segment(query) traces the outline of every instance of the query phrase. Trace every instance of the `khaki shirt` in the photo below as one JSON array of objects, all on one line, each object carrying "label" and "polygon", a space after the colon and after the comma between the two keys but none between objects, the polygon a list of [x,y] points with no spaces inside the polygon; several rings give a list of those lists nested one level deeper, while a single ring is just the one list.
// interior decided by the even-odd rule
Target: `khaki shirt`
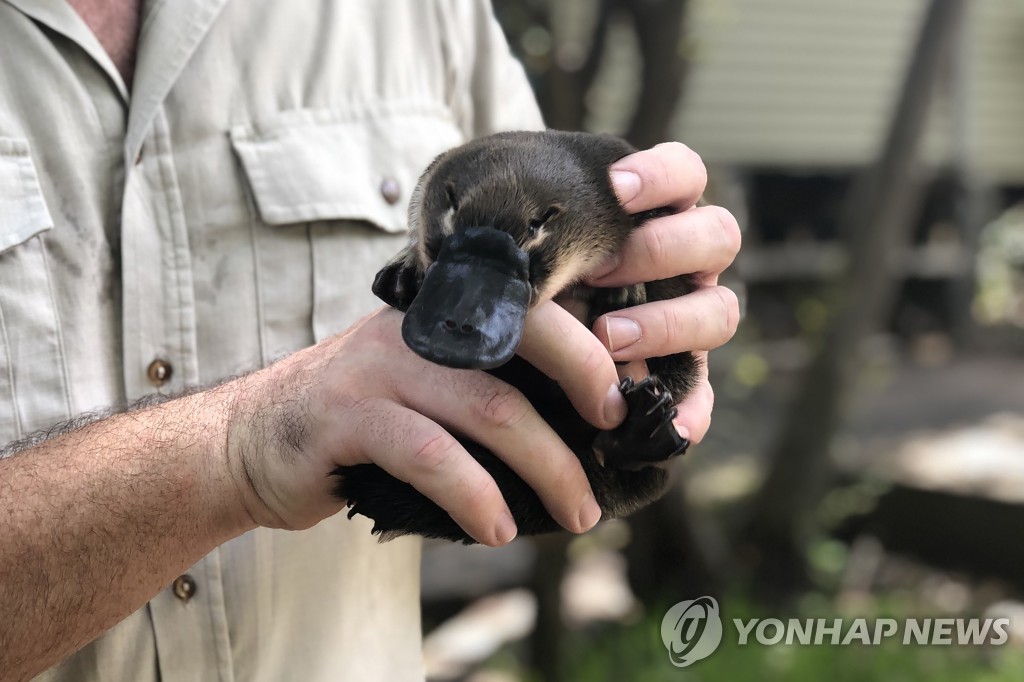
[{"label": "khaki shirt", "polygon": [[[418,175],[436,154],[471,137],[505,129],[540,127],[541,122],[522,70],[510,56],[485,0],[154,0],[145,2],[135,79],[130,92],[95,37],[67,4],[58,0],[0,0],[0,441],[7,442],[90,409],[123,405],[153,392],[175,392],[247,371],[337,332],[379,305],[369,292],[373,274],[405,241],[407,199]],[[409,680],[421,678],[417,540],[377,544],[365,520],[337,516],[304,533],[258,530],[223,545],[128,619],[39,679],[192,682],[204,680]]]}]

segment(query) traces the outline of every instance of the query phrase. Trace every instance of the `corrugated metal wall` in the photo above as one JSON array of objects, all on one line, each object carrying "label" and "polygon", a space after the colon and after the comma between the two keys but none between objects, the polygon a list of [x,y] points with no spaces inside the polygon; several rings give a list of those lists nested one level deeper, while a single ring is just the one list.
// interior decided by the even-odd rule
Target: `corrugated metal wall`
[{"label": "corrugated metal wall", "polygon": [[[678,136],[700,152],[710,163],[807,168],[848,167],[864,164],[877,152],[923,16],[925,0],[692,0],[689,44],[693,60],[685,101],[678,114]],[[937,94],[927,142],[928,156],[936,160],[949,158],[957,115],[968,123],[963,128],[970,159],[984,177],[1000,183],[1024,183],[1024,3],[1019,0],[972,0],[968,6],[965,92],[967,97],[958,105],[950,100],[948,88]]]},{"label": "corrugated metal wall", "polygon": [[970,113],[975,124],[970,132],[971,147],[982,171],[993,178],[1024,182],[1024,3],[1019,0],[973,0],[970,30],[968,100],[973,108]]}]

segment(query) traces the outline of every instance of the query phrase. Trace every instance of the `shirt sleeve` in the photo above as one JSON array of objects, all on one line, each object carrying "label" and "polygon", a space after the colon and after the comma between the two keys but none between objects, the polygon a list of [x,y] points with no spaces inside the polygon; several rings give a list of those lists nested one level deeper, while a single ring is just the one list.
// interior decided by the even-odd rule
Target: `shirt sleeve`
[{"label": "shirt sleeve", "polygon": [[449,67],[450,100],[455,118],[468,139],[508,130],[544,129],[543,119],[522,65],[511,53],[501,28],[495,17],[489,0],[450,0],[444,7],[447,42],[445,46]]}]

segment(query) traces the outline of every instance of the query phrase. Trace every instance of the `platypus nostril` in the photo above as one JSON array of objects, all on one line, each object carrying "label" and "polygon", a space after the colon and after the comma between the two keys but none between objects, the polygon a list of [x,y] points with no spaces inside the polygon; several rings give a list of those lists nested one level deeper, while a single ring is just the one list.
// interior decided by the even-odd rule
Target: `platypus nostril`
[{"label": "platypus nostril", "polygon": [[475,327],[473,325],[467,324],[463,324],[461,327],[461,331],[464,333],[469,334],[475,331]]},{"label": "platypus nostril", "polygon": [[455,321],[450,319],[446,319],[443,323],[444,327],[449,330],[454,330],[457,326]]}]

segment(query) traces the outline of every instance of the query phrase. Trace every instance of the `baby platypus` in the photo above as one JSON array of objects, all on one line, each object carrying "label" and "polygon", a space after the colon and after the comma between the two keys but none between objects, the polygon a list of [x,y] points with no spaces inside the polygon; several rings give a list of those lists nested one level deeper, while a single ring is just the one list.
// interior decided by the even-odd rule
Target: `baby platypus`
[{"label": "baby platypus", "polygon": [[[663,490],[668,476],[659,464],[684,452],[689,444],[673,427],[674,403],[692,389],[697,372],[696,358],[688,352],[647,360],[651,376],[637,384],[627,378],[620,383],[629,409],[624,423],[612,431],[600,431],[581,418],[558,385],[515,354],[529,309],[573,287],[573,299],[589,303],[583,319],[590,327],[601,314],[648,301],[674,298],[696,288],[688,276],[617,288],[587,289],[577,285],[608,256],[620,248],[634,228],[665,210],[630,215],[622,208],[609,182],[608,167],[635,149],[613,136],[550,131],[503,133],[475,140],[441,155],[422,174],[409,206],[410,244],[378,273],[372,291],[388,304],[406,313],[401,331],[406,344],[423,358],[454,368],[483,369],[520,390],[580,460],[605,518],[622,517],[655,500]],[[336,494],[350,504],[349,516],[360,513],[374,520],[374,530],[385,539],[405,534],[474,542],[444,510],[413,488],[372,464],[337,468]],[[538,497],[504,462],[479,444],[454,434],[496,481],[523,536],[559,530]]]}]

